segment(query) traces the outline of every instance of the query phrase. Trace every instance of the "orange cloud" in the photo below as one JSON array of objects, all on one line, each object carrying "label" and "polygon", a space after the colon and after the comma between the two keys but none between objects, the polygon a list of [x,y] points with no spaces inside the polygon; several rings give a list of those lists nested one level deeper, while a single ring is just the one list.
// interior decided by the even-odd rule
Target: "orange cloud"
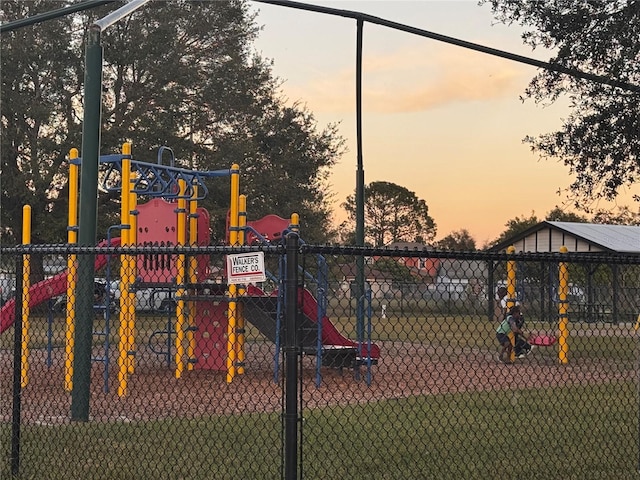
[{"label": "orange cloud", "polygon": [[[483,54],[442,46],[438,48],[416,48],[383,55],[366,56],[363,60],[363,110],[372,113],[404,113],[425,111],[457,103],[493,100],[503,98],[514,98],[522,92],[528,80],[535,72],[527,67]],[[288,98],[303,100],[315,113],[328,112],[353,113],[355,106],[355,74],[353,69],[334,72],[317,72],[315,79],[304,85],[286,85]]]}]

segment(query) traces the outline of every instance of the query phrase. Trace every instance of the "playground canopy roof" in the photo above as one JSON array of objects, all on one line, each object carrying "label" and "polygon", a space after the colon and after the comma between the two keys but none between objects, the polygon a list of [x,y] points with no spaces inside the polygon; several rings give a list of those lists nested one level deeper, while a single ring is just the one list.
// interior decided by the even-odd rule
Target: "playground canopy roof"
[{"label": "playground canopy roof", "polygon": [[561,246],[566,246],[569,252],[596,253],[611,253],[640,254],[640,226],[615,225],[569,222],[544,221],[524,231],[493,246],[489,251],[504,251],[511,245],[515,246],[516,252],[532,252],[541,253],[558,252]]}]

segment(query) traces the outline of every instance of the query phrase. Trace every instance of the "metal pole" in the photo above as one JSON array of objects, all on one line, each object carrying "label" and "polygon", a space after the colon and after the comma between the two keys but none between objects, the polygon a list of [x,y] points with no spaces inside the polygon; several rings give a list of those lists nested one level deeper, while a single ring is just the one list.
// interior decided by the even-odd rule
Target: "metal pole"
[{"label": "metal pole", "polygon": [[19,472],[20,456],[21,411],[21,401],[22,385],[21,381],[22,361],[22,316],[23,290],[21,287],[23,280],[23,258],[17,255],[15,268],[16,274],[16,284],[14,322],[13,381],[12,433],[11,434],[11,471],[13,476],[17,476]]},{"label": "metal pole", "polygon": [[[364,246],[365,232],[364,234],[365,212],[365,186],[362,149],[362,56],[363,34],[363,20],[358,18],[357,23],[356,68],[356,109],[357,161],[356,184],[356,246]],[[357,300],[356,317],[356,334],[359,347],[364,339],[364,304],[365,286],[364,259],[361,255],[356,258],[356,296]],[[356,377],[359,377],[359,369],[356,369]],[[356,356],[361,356],[360,350]]]},{"label": "metal pole", "polygon": [[[127,364],[128,348],[127,342],[128,324],[135,306],[131,301],[129,294],[131,287],[130,281],[132,276],[130,271],[133,267],[134,259],[131,255],[120,254],[120,261],[119,303],[118,354],[118,387],[117,392],[119,397],[126,396],[128,389],[128,368]],[[120,234],[121,240],[121,245],[126,247],[131,244],[130,239],[133,230],[130,221],[130,208],[129,204],[131,185],[131,159],[125,155],[121,162],[121,209],[120,213],[121,219],[120,223],[122,227]],[[123,153],[131,154],[131,144],[123,144]]]},{"label": "metal pole", "polygon": [[[568,363],[568,355],[569,351],[568,338],[568,302],[567,298],[568,294],[568,266],[567,262],[560,262],[559,267],[559,282],[558,293],[559,297],[558,308],[558,323],[559,337],[558,342],[559,348],[558,352],[560,365]],[[569,251],[566,246],[560,246],[560,254],[565,254]]]},{"label": "metal pole", "polygon": [[298,256],[298,234],[291,232],[286,236],[286,266],[285,289],[286,294],[285,301],[285,342],[283,346],[285,367],[285,410],[284,414],[285,444],[285,480],[295,480],[297,476],[298,434],[297,432],[298,424],[297,388],[298,374],[298,358],[299,350],[297,344],[297,284]]},{"label": "metal pole", "polygon": [[635,326],[636,348],[636,370],[637,374],[636,379],[636,407],[637,423],[638,427],[636,433],[637,462],[636,469],[640,474],[640,375],[640,352],[640,337],[639,333],[640,321],[640,315],[639,313]]},{"label": "metal pole", "polygon": [[[77,284],[76,278],[77,264],[77,254],[69,254],[67,262],[67,299],[65,307],[66,315],[65,354],[65,382],[64,389],[71,392],[72,386],[74,343],[76,315],[74,296]],[[77,243],[78,209],[78,201],[79,153],[76,148],[71,148],[69,156],[69,179],[68,183],[69,191],[68,224],[68,243],[72,245]]]},{"label": "metal pole", "polygon": [[118,21],[131,13],[145,4],[151,0],[130,0],[127,4],[118,9],[99,20],[93,23],[102,30],[104,30]]},{"label": "metal pole", "polygon": [[[237,352],[237,335],[238,303],[237,299],[238,295],[238,288],[236,284],[230,284],[228,287],[228,313],[227,336],[227,356],[226,361],[227,371],[226,382],[231,384],[236,374],[237,360],[236,356]],[[232,169],[230,190],[231,198],[230,196],[229,244],[233,247],[238,246],[239,203],[239,164],[233,164]]]},{"label": "metal pole", "polygon": [[346,18],[353,18],[363,21],[431,39],[483,53],[530,65],[550,71],[554,71],[598,83],[612,86],[634,92],[640,92],[640,85],[625,82],[618,80],[573,69],[556,63],[546,62],[481,45],[428,31],[359,12],[344,10],[298,2],[285,0],[253,0],[258,2],[339,16]]},{"label": "metal pole", "polygon": [[115,3],[116,0],[89,0],[72,5],[35,15],[27,18],[4,23],[0,25],[0,33],[9,32],[21,28],[34,25],[46,21],[51,20],[77,12],[97,7],[111,3]]},{"label": "metal pole", "polygon": [[356,126],[357,148],[356,196],[356,245],[364,247],[364,174],[362,148],[362,52],[363,30],[363,21],[358,19],[357,24],[356,66]]},{"label": "metal pole", "polygon": [[[30,290],[31,284],[30,280],[31,272],[31,256],[26,253],[23,257],[23,277],[21,287],[23,294],[23,301],[21,306],[22,316],[22,363],[21,367],[22,371],[21,383],[23,388],[27,386],[28,382],[29,362],[30,354],[29,350],[31,325],[30,327]],[[31,205],[23,205],[23,221],[22,244],[27,245],[31,243]]]},{"label": "metal pole", "polygon": [[494,272],[495,266],[493,260],[487,261],[488,271],[487,285],[488,307],[487,313],[489,321],[492,322],[496,321],[495,317],[496,307],[495,309],[496,299],[496,294]]},{"label": "metal pole", "polygon": [[[103,50],[100,41],[103,30],[148,2],[150,0],[134,0],[95,23],[89,28],[85,58],[84,108],[83,127],[81,180],[80,189],[80,209],[78,245],[95,247],[97,231],[97,194],[101,123],[102,73]],[[71,420],[89,421],[89,400],[92,340],[94,311],[93,306],[93,287],[95,271],[95,253],[80,255],[78,263],[78,279],[76,296],[77,324],[75,334],[75,352],[73,366],[73,380],[71,406]]]},{"label": "metal pole", "polygon": [[[96,246],[97,217],[98,169],[100,141],[102,71],[103,52],[100,42],[100,29],[94,26],[89,30],[86,50],[84,90],[85,94],[83,128],[81,175],[80,194],[80,209],[78,245],[92,247]],[[93,305],[94,262],[96,253],[78,255],[78,276],[76,298],[76,318],[77,322],[74,341],[75,349],[73,368],[71,411],[71,420],[88,421],[92,339],[94,310]]]},{"label": "metal pole", "polygon": [[[516,282],[517,266],[515,260],[508,260],[506,268],[507,272],[507,313],[514,306],[516,305]],[[513,362],[515,358],[515,347],[516,339],[514,334],[510,331],[509,336],[513,348],[512,348],[509,361]],[[511,255],[515,254],[515,247],[512,245],[507,248],[507,254]]]}]

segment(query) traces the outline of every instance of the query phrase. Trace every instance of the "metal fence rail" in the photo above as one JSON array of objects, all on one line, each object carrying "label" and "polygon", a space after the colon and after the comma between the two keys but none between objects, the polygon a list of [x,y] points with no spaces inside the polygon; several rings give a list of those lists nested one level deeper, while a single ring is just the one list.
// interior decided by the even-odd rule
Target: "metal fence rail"
[{"label": "metal fence rail", "polygon": [[[0,275],[0,478],[41,479],[221,479],[244,478],[364,479],[467,478],[637,478],[639,462],[638,317],[640,310],[640,258],[635,256],[513,255],[476,252],[436,252],[296,245],[271,247],[93,248],[49,246],[0,249],[4,270]],[[103,258],[94,283],[90,385],[74,384],[74,333],[75,311],[74,267],[83,253]],[[554,339],[553,343],[519,351],[511,364],[500,363],[496,329],[501,318],[497,289],[508,283],[524,314],[526,333]],[[227,254],[263,251],[268,281],[239,287],[235,294],[227,287],[224,269]],[[81,389],[87,389],[90,404],[88,421],[71,420],[71,402]],[[563,318],[567,319],[563,349],[558,341]],[[144,271],[154,267],[153,281],[144,280]],[[507,262],[515,268],[515,278],[509,280]]]}]

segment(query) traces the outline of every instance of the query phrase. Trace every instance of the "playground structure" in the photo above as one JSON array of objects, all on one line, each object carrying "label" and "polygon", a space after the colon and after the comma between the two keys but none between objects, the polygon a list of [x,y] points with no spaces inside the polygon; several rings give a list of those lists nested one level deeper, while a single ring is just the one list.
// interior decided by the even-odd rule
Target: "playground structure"
[{"label": "playground structure", "polygon": [[[180,378],[187,369],[226,371],[227,383],[245,372],[245,321],[253,323],[267,338],[275,343],[274,376],[277,380],[280,358],[284,289],[280,288],[268,295],[255,285],[215,284],[209,283],[209,255],[152,253],[136,255],[120,253],[118,333],[118,396],[126,396],[129,376],[135,372],[136,338],[136,318],[135,295],[139,289],[169,289],[176,304],[174,321],[161,333],[167,337],[167,358],[169,364],[172,349],[175,378]],[[257,243],[266,244],[281,242],[289,231],[299,232],[298,216],[294,213],[289,221],[272,214],[251,223],[246,221],[246,196],[240,194],[238,164],[227,170],[201,172],[175,168],[173,151],[167,147],[159,148],[157,165],[132,159],[130,144],[124,143],[121,154],[99,157],[106,173],[103,178],[104,188],[121,193],[121,223],[108,228],[107,239],[97,246],[151,247],[208,246],[210,241],[208,212],[197,204],[208,194],[205,179],[229,176],[231,193],[226,242],[232,246]],[[320,366],[359,368],[363,364],[367,369],[367,382],[371,377],[371,368],[380,357],[380,348],[367,339],[350,340],[341,335],[326,315],[326,299],[316,298],[308,290],[300,289],[298,301],[303,305],[303,353],[316,356],[316,384],[321,382]],[[23,328],[22,385],[28,384],[29,328],[29,309],[52,298],[66,294],[65,389],[72,390],[75,341],[77,255],[69,255],[67,270],[34,285],[29,285],[28,258],[24,261],[22,324]],[[77,239],[78,173],[81,161],[75,148],[70,153],[68,242],[73,245]],[[110,307],[97,305],[105,314],[105,355],[95,359],[104,362],[104,389],[108,391]],[[11,326],[16,305],[14,300],[5,304],[0,311],[0,333]],[[95,257],[94,271],[106,267],[107,289],[111,285],[110,254],[100,254]],[[30,210],[25,206],[23,244],[30,244]],[[317,282],[326,282],[326,268],[319,257],[320,273]],[[280,273],[273,278],[279,285],[284,273],[281,260]],[[149,197],[147,203],[137,204],[140,196]],[[326,288],[318,286],[318,295],[326,294]],[[169,165],[162,164],[166,153],[169,157]],[[112,236],[112,231],[119,231],[119,236]]]},{"label": "playground structure", "polygon": [[[209,260],[207,255],[189,255],[182,253],[147,253],[135,256],[126,252],[119,254],[120,270],[117,283],[119,292],[117,376],[119,396],[126,396],[129,376],[135,372],[136,340],[136,292],[145,289],[169,291],[176,306],[174,317],[169,319],[165,330],[155,332],[155,336],[166,335],[166,351],[153,353],[166,356],[168,366],[174,366],[175,378],[180,378],[187,370],[209,370],[225,372],[227,383],[245,372],[245,322],[251,322],[264,336],[275,344],[274,379],[278,378],[284,297],[281,281],[285,270],[282,264],[273,279],[279,287],[269,295],[255,285],[213,284],[209,282]],[[105,167],[104,188],[121,192],[121,223],[108,228],[107,239],[97,246],[149,247],[151,252],[157,247],[206,246],[210,244],[208,211],[197,204],[207,196],[206,179],[218,177],[230,177],[230,206],[227,217],[227,244],[231,246],[279,243],[289,231],[299,232],[298,216],[294,213],[289,220],[271,214],[255,221],[247,221],[246,196],[240,194],[238,164],[227,170],[201,172],[176,168],[174,153],[167,147],[160,147],[156,164],[132,160],[130,144],[124,144],[120,155],[102,156],[99,161]],[[308,279],[318,285],[316,297],[308,290],[299,289],[298,303],[303,306],[300,324],[302,353],[316,356],[316,384],[321,384],[321,366],[358,368],[364,366],[367,370],[367,382],[371,381],[371,368],[380,358],[380,348],[371,341],[371,312],[366,312],[369,324],[356,341],[345,338],[326,315],[327,274],[324,259],[318,256],[317,278]],[[54,297],[66,294],[65,388],[71,390],[73,377],[76,275],[77,255],[69,255],[67,270],[33,286],[29,285],[28,259],[25,260],[22,290],[25,307],[22,312],[23,334],[22,385],[28,384],[29,328],[29,309]],[[568,350],[567,309],[568,277],[565,264],[561,262],[559,271],[558,334],[539,334],[539,346],[558,344],[559,363],[566,363]],[[76,149],[70,151],[68,242],[76,243],[78,170],[81,162]],[[110,362],[109,343],[110,309],[108,305],[98,305],[105,315],[105,354],[96,360],[104,362],[105,391],[108,387]],[[516,303],[516,261],[507,261],[508,307]],[[0,333],[12,324],[16,301],[9,301],[0,310]],[[107,286],[111,285],[110,254],[100,254],[95,257],[94,270],[106,267]],[[25,206],[23,243],[29,244],[29,209]],[[140,196],[149,197],[145,203],[137,203]],[[168,153],[169,165],[162,164]],[[119,231],[119,236],[112,236],[112,231]]]}]

